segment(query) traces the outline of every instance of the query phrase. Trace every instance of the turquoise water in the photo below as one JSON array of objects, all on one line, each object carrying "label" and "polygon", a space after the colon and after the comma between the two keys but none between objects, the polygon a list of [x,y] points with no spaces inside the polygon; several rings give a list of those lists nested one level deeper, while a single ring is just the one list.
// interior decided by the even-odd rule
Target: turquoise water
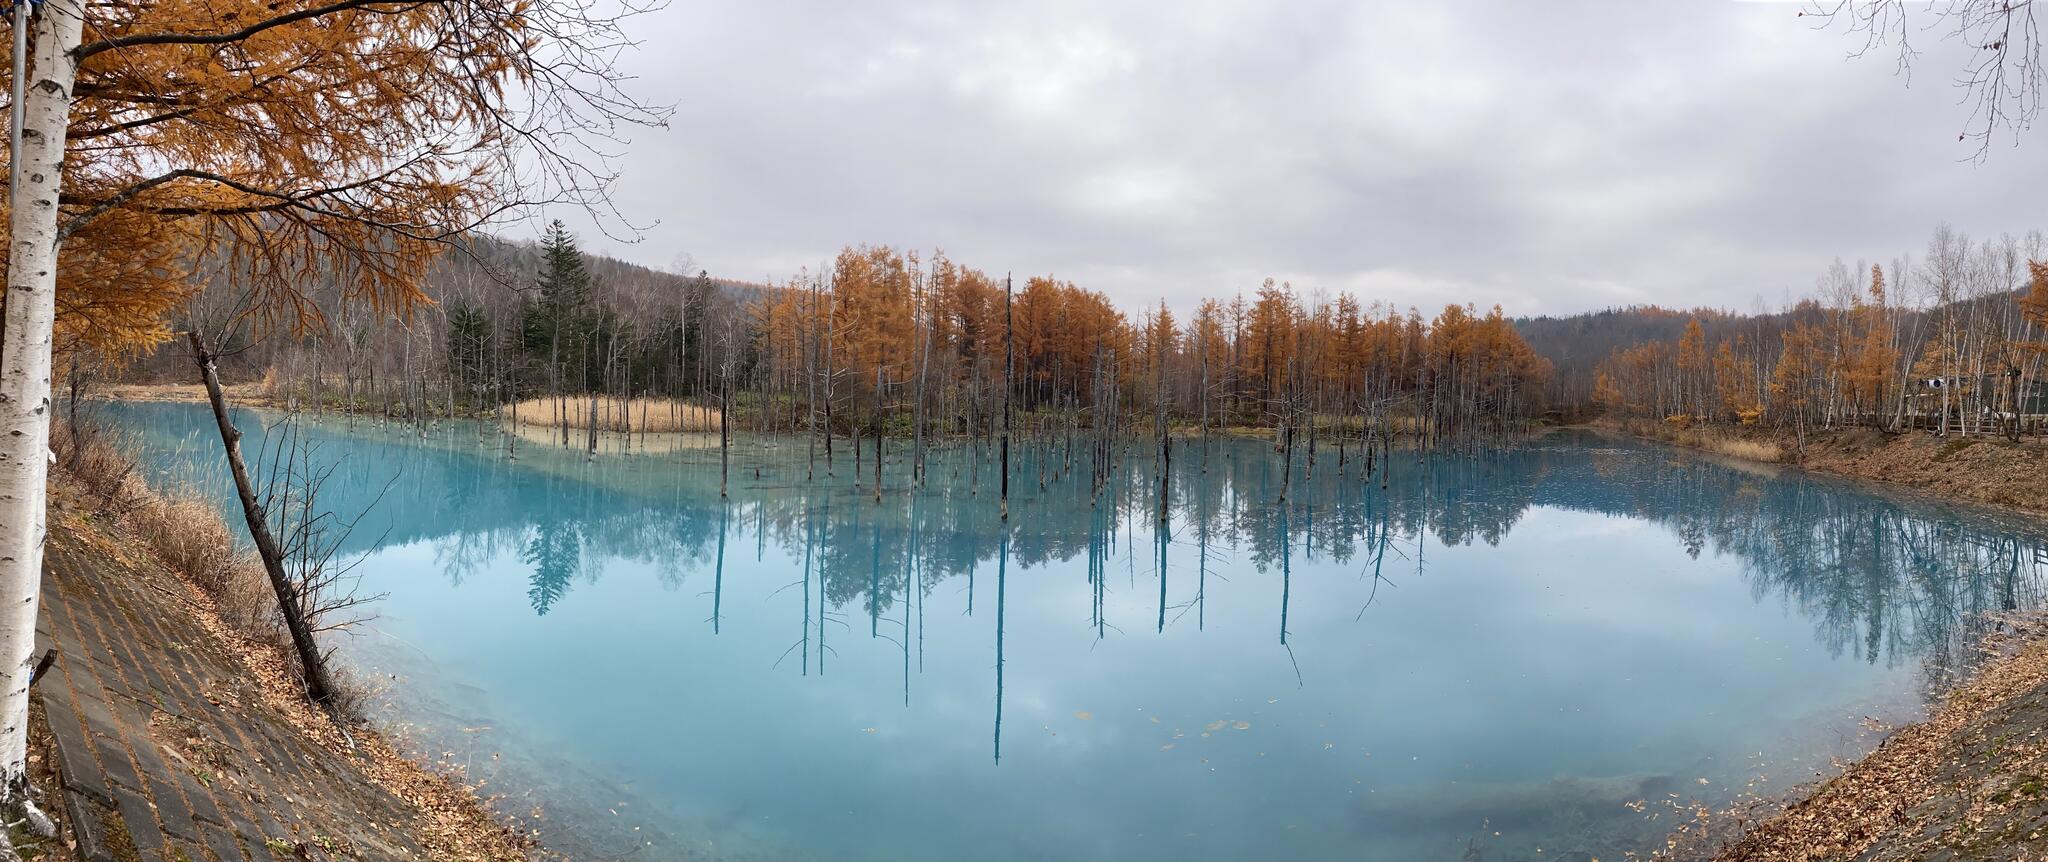
[{"label": "turquoise water", "polygon": [[[925,488],[912,491],[902,444],[892,441],[880,503],[842,441],[831,478],[801,440],[747,439],[734,452],[732,499],[720,502],[716,451],[599,456],[521,443],[512,461],[497,430],[459,424],[430,432],[329,419],[300,422],[314,461],[335,467],[321,503],[358,524],[341,545],[377,618],[334,643],[419,751],[467,769],[511,813],[541,809],[546,840],[578,859],[1584,859],[1657,844],[1692,800],[1715,804],[1808,779],[1874,743],[1870,727],[1912,719],[1929,690],[1970,665],[1981,612],[2039,604],[2048,537],[2031,525],[1805,476],[1746,468],[1661,448],[1564,433],[1509,452],[1422,458],[1397,452],[1384,489],[1326,446],[1282,503],[1279,456],[1258,442],[1183,443],[1174,455],[1167,527],[1160,531],[1153,459],[1138,441],[1098,495],[1084,450],[1048,440],[1020,446],[1009,531],[1000,527],[991,454],[958,444],[933,453]],[[227,500],[217,444],[196,406],[133,404],[101,409],[145,446],[159,475]],[[243,414],[253,452],[276,416]]]}]

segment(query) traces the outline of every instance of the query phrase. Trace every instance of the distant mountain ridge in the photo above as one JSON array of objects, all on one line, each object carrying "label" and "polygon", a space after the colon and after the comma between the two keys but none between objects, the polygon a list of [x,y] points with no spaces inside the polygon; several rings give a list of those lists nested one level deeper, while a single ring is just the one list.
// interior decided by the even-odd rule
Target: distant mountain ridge
[{"label": "distant mountain ridge", "polygon": [[1704,308],[1681,310],[1652,305],[1636,305],[1561,316],[1547,315],[1514,319],[1514,328],[1533,349],[1552,363],[1554,370],[1547,387],[1548,400],[1556,406],[1570,406],[1589,402],[1595,368],[1616,350],[1649,341],[1677,340],[1691,319],[1700,319],[1704,327],[1744,318],[1728,311]]}]

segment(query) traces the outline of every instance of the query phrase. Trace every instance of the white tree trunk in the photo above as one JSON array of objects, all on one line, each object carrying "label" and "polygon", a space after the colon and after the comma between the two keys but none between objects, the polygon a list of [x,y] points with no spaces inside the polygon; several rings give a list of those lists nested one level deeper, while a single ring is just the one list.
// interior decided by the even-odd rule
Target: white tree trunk
[{"label": "white tree trunk", "polygon": [[57,254],[56,239],[60,178],[76,65],[69,52],[81,43],[81,0],[50,0],[43,5],[33,33],[34,64],[25,99],[24,145],[17,158],[19,198],[12,204],[4,345],[0,345],[0,691],[0,777],[7,802],[23,802],[30,676],[44,538],[49,435]]}]

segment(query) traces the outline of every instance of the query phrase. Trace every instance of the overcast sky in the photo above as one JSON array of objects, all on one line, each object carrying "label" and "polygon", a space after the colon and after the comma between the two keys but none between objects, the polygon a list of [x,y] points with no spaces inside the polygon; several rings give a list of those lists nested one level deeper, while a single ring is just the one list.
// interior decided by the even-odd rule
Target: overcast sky
[{"label": "overcast sky", "polygon": [[1447,302],[1501,303],[1512,314],[1563,313],[1631,303],[1748,308],[1806,292],[1829,262],[1918,252],[1941,219],[1977,237],[2048,226],[2037,192],[2048,187],[2048,134],[2013,148],[2002,138],[1978,165],[1952,78],[1964,54],[1926,33],[1909,88],[1888,56],[1849,60],[1859,40],[1840,30],[1816,31],[1782,3],[1684,3],[1014,2],[945,10],[926,0],[677,2],[635,23],[646,43],[622,61],[641,96],[677,106],[670,129],[638,132],[621,164],[618,208],[647,227],[638,243],[615,242],[566,212],[590,249],[662,268],[685,255],[718,276],[779,281],[855,242],[933,249],[993,273],[1052,274],[1105,292],[1127,307],[1248,291],[1266,277],[1431,311]]}]

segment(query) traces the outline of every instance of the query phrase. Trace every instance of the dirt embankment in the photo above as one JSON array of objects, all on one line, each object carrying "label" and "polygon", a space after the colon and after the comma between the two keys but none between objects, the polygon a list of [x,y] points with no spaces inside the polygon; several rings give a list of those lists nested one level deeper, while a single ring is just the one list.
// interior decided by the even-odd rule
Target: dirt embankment
[{"label": "dirt embankment", "polygon": [[1854,478],[1888,482],[1914,488],[1946,499],[2006,507],[2038,514],[2048,514],[2048,443],[2032,437],[2016,443],[1999,436],[1936,437],[1922,431],[1886,434],[1866,429],[1811,436],[1794,463],[1803,468]]},{"label": "dirt embankment", "polygon": [[1852,860],[1882,862],[1931,859],[2006,860],[2013,862],[2048,859],[2048,634],[2039,620],[2020,623],[2004,641],[2013,654],[1988,666],[1973,680],[1952,692],[1929,720],[1901,729],[1871,754],[1784,811],[1756,826],[1712,858],[1721,862],[1807,862],[1811,860]]},{"label": "dirt embankment", "polygon": [[49,541],[38,640],[59,650],[49,678],[39,682],[31,744],[38,753],[37,776],[65,830],[55,857],[95,862],[131,859],[406,859],[511,862],[545,857],[526,832],[499,821],[462,777],[415,762],[375,729],[351,718],[345,726],[305,701],[265,606],[268,585],[231,543],[231,533],[208,505],[158,494],[139,480],[126,456],[98,437],[77,438],[59,435],[63,468],[52,473]]},{"label": "dirt embankment", "polygon": [[1937,437],[1924,431],[1885,433],[1868,428],[1811,432],[1803,436],[1768,429],[1676,428],[1660,423],[1600,420],[1592,427],[1755,461],[1784,464],[1831,475],[1903,486],[1949,500],[2001,507],[2048,516],[2048,441],[2030,437],[2016,443],[1995,435]]}]

